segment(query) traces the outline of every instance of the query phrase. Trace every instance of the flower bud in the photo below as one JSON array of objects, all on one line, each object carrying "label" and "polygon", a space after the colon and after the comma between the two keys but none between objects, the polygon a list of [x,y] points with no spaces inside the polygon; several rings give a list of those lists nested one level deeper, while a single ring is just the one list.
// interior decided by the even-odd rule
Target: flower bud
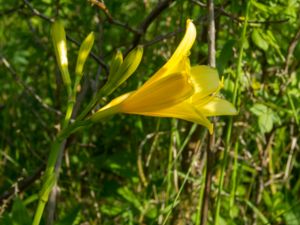
[{"label": "flower bud", "polygon": [[76,76],[75,81],[75,87],[74,87],[76,90],[76,87],[79,83],[82,77],[83,73],[83,68],[87,58],[89,54],[94,43],[94,38],[95,40],[94,34],[92,31],[85,39],[82,43],[79,50],[76,66],[75,72]]},{"label": "flower bud", "polygon": [[70,88],[71,82],[70,77],[68,69],[67,47],[66,42],[66,36],[63,24],[61,21],[55,21],[52,25],[51,30],[51,34],[54,47],[57,61],[60,70],[62,75],[62,79],[64,84],[68,89],[68,93],[71,89],[71,86]]},{"label": "flower bud", "polygon": [[118,50],[116,54],[113,58],[110,66],[110,71],[108,79],[110,80],[119,69],[121,65],[123,62],[123,57],[122,53]]},{"label": "flower bud", "polygon": [[109,94],[113,92],[113,91],[123,83],[135,72],[141,61],[143,53],[143,48],[140,46],[138,46],[129,53],[125,58],[123,62],[122,61],[121,54],[117,54],[115,58],[112,63],[113,67],[108,79],[108,81],[105,86],[108,95]]}]

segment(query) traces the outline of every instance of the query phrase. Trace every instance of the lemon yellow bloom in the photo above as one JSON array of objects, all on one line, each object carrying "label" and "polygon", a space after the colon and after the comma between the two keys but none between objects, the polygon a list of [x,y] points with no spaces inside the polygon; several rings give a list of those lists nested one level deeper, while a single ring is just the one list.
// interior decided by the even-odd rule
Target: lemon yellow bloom
[{"label": "lemon yellow bloom", "polygon": [[116,113],[123,113],[162,117],[169,117],[182,119],[203,125],[209,129],[211,134],[213,131],[213,124],[206,118],[210,116],[229,115],[233,115],[237,113],[233,105],[227,101],[216,96],[216,94],[222,86],[217,71],[211,67],[198,65],[191,67],[188,57],[191,48],[196,38],[196,29],[191,20],[187,20],[187,25],[185,35],[177,48],[167,63],[163,66],[145,83],[137,90],[123,95],[116,98],[95,113],[91,118],[92,121],[97,121],[108,115]]}]

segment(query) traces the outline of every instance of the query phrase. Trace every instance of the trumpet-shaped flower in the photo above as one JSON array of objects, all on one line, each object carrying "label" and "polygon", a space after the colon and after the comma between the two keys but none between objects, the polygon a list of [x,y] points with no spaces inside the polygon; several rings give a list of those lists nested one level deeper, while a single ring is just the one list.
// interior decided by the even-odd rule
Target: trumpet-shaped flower
[{"label": "trumpet-shaped flower", "polygon": [[217,71],[211,67],[200,65],[191,67],[188,57],[191,48],[196,38],[196,29],[191,20],[187,20],[187,25],[185,35],[177,48],[169,60],[146,82],[137,90],[123,95],[116,98],[95,113],[91,118],[92,121],[97,121],[109,115],[120,113],[134,114],[150,116],[178,118],[197,123],[203,125],[209,129],[211,134],[213,131],[213,124],[206,118],[211,116],[228,115],[235,115],[237,112],[233,105],[227,101],[216,96],[216,94],[222,86]]}]

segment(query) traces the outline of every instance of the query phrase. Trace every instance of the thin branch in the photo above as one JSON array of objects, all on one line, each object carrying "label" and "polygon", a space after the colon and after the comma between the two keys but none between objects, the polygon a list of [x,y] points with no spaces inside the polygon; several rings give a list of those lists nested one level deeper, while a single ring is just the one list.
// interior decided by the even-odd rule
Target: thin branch
[{"label": "thin branch", "polygon": [[47,211],[47,220],[46,225],[53,225],[54,223],[54,216],[55,212],[57,195],[58,195],[59,191],[59,187],[57,183],[59,179],[60,171],[62,163],[63,154],[65,150],[66,146],[67,140],[64,140],[60,147],[59,154],[55,167],[56,184],[54,186],[51,191],[48,204]]},{"label": "thin branch", "polygon": [[29,86],[22,81],[16,71],[12,68],[11,64],[7,61],[7,59],[2,56],[0,56],[0,60],[12,75],[12,76],[17,83],[22,87],[23,87],[26,93],[34,97],[34,99],[41,104],[42,107],[47,110],[53,112],[59,116],[63,115],[62,114],[60,111],[52,107],[45,103],[39,95],[35,93],[35,92],[32,87]]},{"label": "thin branch", "polygon": [[[276,24],[285,23],[289,21],[289,18],[284,18],[286,19],[274,20],[249,20],[248,23],[251,24]],[[246,20],[243,18],[241,18],[231,14],[227,12],[222,8],[217,8],[221,13],[222,14],[237,22],[243,22]]]},{"label": "thin branch", "polygon": [[27,5],[34,15],[35,15],[43,19],[48,21],[49,22],[54,22],[54,19],[52,18],[50,18],[45,15],[41,13],[31,5],[28,1],[29,0],[23,0],[26,5]]},{"label": "thin branch", "polygon": [[7,9],[0,12],[0,17],[6,15],[14,13],[18,11],[18,10],[23,8],[25,4],[21,4],[17,6],[10,9]]},{"label": "thin branch", "polygon": [[[289,21],[289,18],[284,18],[286,19],[274,20],[249,20],[248,23],[251,24],[273,24],[284,23]],[[231,14],[226,11],[225,11],[223,7],[216,7],[216,6],[213,8],[217,11],[218,11],[225,16],[229,17],[231,19],[236,22],[244,22],[245,20],[245,19]],[[208,6],[204,3],[197,0],[189,0],[193,3],[199,6],[203,7],[207,7]]]},{"label": "thin branch", "polygon": [[141,32],[137,33],[136,33],[133,39],[132,46],[127,52],[127,53],[139,44],[142,36],[145,34],[148,28],[153,21],[166,9],[176,0],[165,0],[160,2],[156,5],[156,6],[145,19],[146,20],[142,21],[140,25],[138,30]]},{"label": "thin branch", "polygon": [[[23,179],[15,184],[14,185],[13,187],[3,193],[0,197],[0,204],[5,203],[3,202],[11,198],[15,195],[25,190],[38,179],[41,177],[42,172],[45,168],[45,164],[41,166],[34,172],[34,174],[30,176],[25,179]],[[18,190],[16,193],[16,189]]]},{"label": "thin branch", "polygon": [[185,30],[182,28],[180,28],[176,30],[163,35],[159,35],[153,38],[152,40],[144,42],[143,44],[142,42],[143,47],[147,47],[155,44],[162,41],[170,38],[175,36],[179,33],[183,32]]},{"label": "thin branch", "polygon": [[126,23],[124,23],[114,18],[113,17],[110,13],[104,2],[101,2],[97,0],[89,0],[89,1],[92,5],[96,5],[101,11],[103,11],[108,20],[109,23],[116,25],[128,30],[128,31],[132,32],[136,34],[140,33],[140,31],[135,29],[131,27]]},{"label": "thin branch", "polygon": [[208,19],[209,23],[208,38],[208,48],[209,46],[208,53],[208,61],[210,66],[212,67],[216,67],[216,59],[215,40],[215,28],[214,9],[214,5],[213,0],[208,0],[208,4],[207,2],[208,8]]},{"label": "thin branch", "polygon": [[[214,133],[210,135],[209,134],[206,152],[207,161],[206,159],[206,172],[204,192],[201,211],[201,225],[206,225],[208,221],[209,202],[211,189],[211,183],[213,172],[213,168],[215,152],[215,135]],[[216,66],[216,62],[215,39],[215,27],[214,8],[214,4],[213,0],[207,0],[208,18],[208,60],[209,64],[212,68]],[[215,121],[215,117],[213,120]]]}]

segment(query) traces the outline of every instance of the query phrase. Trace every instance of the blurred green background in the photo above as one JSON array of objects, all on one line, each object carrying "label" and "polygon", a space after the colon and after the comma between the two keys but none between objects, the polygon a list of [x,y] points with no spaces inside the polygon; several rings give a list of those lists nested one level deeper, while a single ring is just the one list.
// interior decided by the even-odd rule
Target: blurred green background
[{"label": "blurred green background", "polygon": [[[166,62],[180,41],[184,32],[186,19],[191,18],[197,27],[197,39],[191,51],[191,64],[208,64],[208,22],[206,2],[195,0],[160,1],[156,0],[107,0],[100,2],[106,6],[106,11],[87,1],[54,0],[10,1],[0,0],[0,201],[0,224],[30,224],[36,207],[42,174],[50,149],[51,144],[56,135],[65,110],[67,100],[55,58],[50,35],[51,20],[59,18],[64,22],[68,40],[69,69],[72,77],[80,44],[89,32],[95,31],[96,39],[92,50],[95,57],[88,57],[75,111],[80,112],[96,92],[106,81],[110,62],[117,49],[125,54],[132,45],[140,27],[158,5],[168,2],[143,33],[138,43],[144,46],[144,55],[137,72],[109,98],[103,100],[103,104],[118,95],[135,89],[145,81]],[[180,120],[126,115],[116,115],[112,119],[80,131],[68,139],[61,171],[54,224],[199,224],[201,213],[206,162],[207,129]],[[233,118],[233,132],[230,140],[231,146],[226,163],[224,184],[220,199],[220,224],[277,224],[300,225],[300,182],[299,163],[300,61],[300,0],[252,0],[242,59],[242,77],[239,87],[238,104],[239,114]],[[247,1],[239,0],[215,0],[215,7],[217,68],[225,80],[225,86],[220,94],[231,101],[237,66],[237,61]],[[217,122],[215,131],[217,148],[212,166],[213,175],[209,201],[208,224],[214,223],[228,118],[222,116]],[[42,224],[46,224],[46,213]]]}]

